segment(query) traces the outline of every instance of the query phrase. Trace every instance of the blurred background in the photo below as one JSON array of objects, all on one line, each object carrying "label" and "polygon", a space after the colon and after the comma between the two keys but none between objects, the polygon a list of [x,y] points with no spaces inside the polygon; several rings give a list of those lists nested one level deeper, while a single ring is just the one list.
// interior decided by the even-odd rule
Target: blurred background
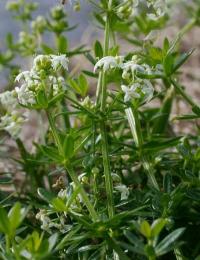
[{"label": "blurred background", "polygon": [[[83,35],[82,35],[85,30],[87,31],[87,28],[90,27],[90,20],[91,4],[90,4],[86,1],[82,0],[81,3],[81,8],[80,12],[74,12],[72,4],[69,3],[65,5],[65,8],[68,14],[71,25],[79,24],[78,28],[74,31],[69,32],[68,34],[74,42],[75,41],[79,41],[81,40]],[[6,3],[10,1],[8,0],[1,0],[0,3],[0,43],[2,48],[2,41],[8,32],[12,32],[16,37],[18,35],[20,28],[18,22],[17,24],[15,20],[13,20],[12,15],[9,11],[5,10]],[[48,11],[54,6],[61,3],[61,0],[35,0],[33,1],[39,4],[38,9],[35,13],[34,11],[34,16],[40,15],[43,14],[44,16],[47,15]],[[31,2],[30,0],[26,0],[27,2]]]}]

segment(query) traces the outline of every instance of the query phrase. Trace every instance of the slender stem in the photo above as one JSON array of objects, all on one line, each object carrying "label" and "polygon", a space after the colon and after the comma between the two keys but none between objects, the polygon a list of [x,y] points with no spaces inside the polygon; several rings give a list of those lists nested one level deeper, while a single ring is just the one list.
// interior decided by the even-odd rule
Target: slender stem
[{"label": "slender stem", "polygon": [[70,176],[74,183],[75,183],[76,187],[79,187],[81,196],[87,208],[90,213],[91,217],[92,217],[93,221],[97,221],[98,220],[98,216],[95,210],[94,209],[94,208],[89,199],[87,193],[86,193],[78,179],[78,178],[72,167],[68,164],[69,165],[65,165],[65,167]]},{"label": "slender stem", "polygon": [[184,34],[185,34],[192,29],[192,27],[196,24],[196,20],[197,19],[193,18],[180,30],[179,34],[181,38]]},{"label": "slender stem", "polygon": [[[93,220],[93,221],[97,221],[98,219],[97,213],[95,212],[94,208],[89,199],[87,195],[87,194],[83,188],[76,175],[72,167],[69,163],[65,163],[64,168],[65,166],[65,168],[69,174],[73,182],[75,183],[76,187],[79,187],[80,189],[80,193],[85,204]],[[46,111],[46,112],[49,122],[53,135],[54,138],[60,154],[64,153],[63,152],[62,146],[59,135],[58,135],[54,120],[50,112],[48,111]]]},{"label": "slender stem", "polygon": [[143,166],[145,170],[148,174],[150,180],[152,184],[155,189],[159,190],[159,186],[154,175],[154,170],[147,155],[144,155],[142,149],[143,142],[143,138],[142,134],[141,127],[139,119],[138,112],[135,108],[134,112],[131,108],[128,108],[125,110],[127,117],[131,130],[134,140],[139,151],[139,155],[142,161]]},{"label": "slender stem", "polygon": [[198,107],[198,106],[188,94],[186,94],[182,87],[175,81],[171,79],[171,83],[172,83],[176,90],[192,107]]},{"label": "slender stem", "polygon": [[54,120],[50,112],[48,111],[46,111],[47,116],[52,132],[54,139],[58,148],[60,154],[64,153],[63,152],[63,151],[59,135],[58,135]]},{"label": "slender stem", "polygon": [[[114,208],[113,189],[113,185],[111,173],[109,156],[107,134],[105,121],[101,119],[100,126],[101,139],[102,149],[103,164],[104,170],[105,180],[105,184],[107,199],[108,214],[110,218],[113,217],[114,213]],[[102,71],[99,75],[98,83],[97,88],[97,100],[96,104],[100,106],[100,110],[104,116],[105,113],[106,105],[107,92],[106,79],[106,73]],[[108,5],[105,28],[104,50],[104,56],[107,56],[109,51],[110,33],[110,11],[112,7],[112,0],[109,0]]]},{"label": "slender stem", "polygon": [[113,190],[113,183],[111,174],[110,163],[108,152],[108,144],[107,137],[106,126],[104,121],[102,121],[100,125],[101,138],[102,146],[102,153],[104,170],[105,180],[105,185],[107,197],[108,211],[109,216],[110,218],[113,217],[114,213],[114,209]]},{"label": "slender stem", "polygon": [[10,239],[8,235],[5,236],[6,242],[6,252],[9,253],[10,249]]}]

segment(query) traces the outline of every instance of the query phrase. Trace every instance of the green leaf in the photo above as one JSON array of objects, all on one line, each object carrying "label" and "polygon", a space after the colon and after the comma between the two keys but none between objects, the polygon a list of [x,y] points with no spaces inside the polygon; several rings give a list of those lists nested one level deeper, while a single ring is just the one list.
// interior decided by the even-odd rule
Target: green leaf
[{"label": "green leaf", "polygon": [[170,54],[168,54],[164,59],[163,65],[165,73],[167,76],[171,75],[173,70],[174,62],[174,57]]},{"label": "green leaf", "polygon": [[51,48],[47,45],[43,43],[40,45],[45,54],[55,54],[55,50],[52,48]]},{"label": "green leaf", "polygon": [[195,201],[196,201],[200,202],[200,188],[195,188],[191,189],[190,188],[187,192],[186,190],[186,196],[191,199]]},{"label": "green leaf", "polygon": [[163,54],[166,55],[170,47],[170,44],[168,39],[166,38],[165,37],[163,44]]},{"label": "green leaf", "polygon": [[62,35],[60,35],[57,42],[58,48],[58,52],[62,54],[66,54],[66,53],[68,50],[68,42],[66,37]]},{"label": "green leaf", "polygon": [[163,184],[164,192],[169,193],[172,191],[172,186],[173,182],[172,184],[172,178],[171,174],[167,173],[164,175],[163,182]]},{"label": "green leaf", "polygon": [[58,197],[54,198],[53,198],[50,203],[52,205],[56,211],[61,212],[65,212],[67,210],[67,206],[66,205],[62,199]]},{"label": "green leaf", "polygon": [[151,236],[155,237],[158,236],[167,223],[168,221],[167,219],[163,219],[161,218],[156,220],[152,223],[151,228]]},{"label": "green leaf", "polygon": [[99,244],[97,245],[88,245],[80,247],[77,251],[78,252],[85,252],[93,250],[98,249],[100,245]]},{"label": "green leaf", "polygon": [[191,55],[193,53],[194,49],[190,50],[189,52],[181,54],[175,62],[175,63],[172,69],[172,73],[176,72],[182,65],[183,64],[184,64]]},{"label": "green leaf", "polygon": [[48,252],[51,253],[52,253],[52,251],[55,246],[58,239],[58,234],[56,233],[52,235],[51,235],[48,240],[49,247],[48,248]]},{"label": "green leaf", "polygon": [[158,113],[160,115],[154,120],[153,131],[152,129],[153,134],[160,134],[164,133],[166,129],[168,124],[169,124],[169,118],[171,113],[173,100],[174,98],[174,88],[172,85],[167,91],[162,105]]},{"label": "green leaf", "polygon": [[140,232],[147,238],[149,238],[151,235],[151,228],[149,224],[145,219],[141,224],[140,227]]},{"label": "green leaf", "polygon": [[64,96],[64,92],[62,92],[60,93],[55,96],[48,102],[48,106],[49,108],[53,106],[58,102],[62,100]]},{"label": "green leaf", "polygon": [[165,149],[176,146],[180,141],[180,139],[183,137],[176,137],[174,138],[167,138],[163,140],[161,139],[162,140],[157,139],[159,140],[153,140],[143,145],[144,152],[145,151],[157,151]]},{"label": "green leaf", "polygon": [[130,259],[124,252],[119,245],[115,240],[110,238],[108,241],[108,243],[110,246],[110,247],[114,249],[114,250],[118,255],[120,260],[130,260]]},{"label": "green leaf", "polygon": [[151,47],[149,51],[150,57],[154,60],[158,61],[162,61],[163,57],[163,54],[161,49],[157,47]]},{"label": "green leaf", "polygon": [[127,231],[124,231],[124,234],[129,241],[129,242],[133,244],[137,249],[138,250],[142,252],[144,248],[144,245],[141,240],[140,240],[135,236],[137,235],[135,235],[129,231],[125,230]]},{"label": "green leaf", "polygon": [[175,244],[174,244],[177,239],[182,235],[185,230],[185,228],[178,228],[168,235],[157,245],[155,249],[157,257],[158,256],[159,256],[163,255],[172,250],[175,246]]},{"label": "green leaf", "polygon": [[94,45],[94,50],[96,58],[97,58],[101,59],[103,56],[103,49],[101,43],[97,40]]},{"label": "green leaf", "polygon": [[78,83],[77,80],[71,79],[68,80],[70,86],[79,94],[81,95],[82,93],[81,88]]},{"label": "green leaf", "polygon": [[10,235],[10,223],[9,219],[7,215],[7,213],[4,208],[0,206],[0,232],[2,232],[2,233]]},{"label": "green leaf", "polygon": [[81,74],[78,79],[79,84],[80,88],[80,93],[82,97],[85,97],[86,93],[87,94],[89,87],[86,77],[82,74]]},{"label": "green leaf", "polygon": [[68,159],[73,157],[74,153],[74,140],[72,136],[73,135],[67,135],[65,138],[63,146],[64,157]]},{"label": "green leaf", "polygon": [[48,146],[40,146],[40,148],[44,154],[52,160],[52,161],[61,162],[63,161],[63,158],[60,154],[59,156],[58,150],[57,148]]},{"label": "green leaf", "polygon": [[42,188],[38,188],[38,189],[37,191],[39,196],[44,200],[49,203],[51,203],[51,202],[55,197],[56,199],[56,195],[53,193],[46,190]]},{"label": "green leaf", "polygon": [[15,230],[20,224],[22,220],[21,213],[21,205],[18,201],[11,209],[9,212],[8,216],[10,223],[10,227],[12,232],[15,231]]},{"label": "green leaf", "polygon": [[45,93],[44,90],[40,90],[37,94],[36,98],[37,102],[41,108],[47,108],[48,106],[48,101]]},{"label": "green leaf", "polygon": [[200,107],[196,105],[197,106],[193,106],[192,109],[192,110],[196,115],[200,116]]}]

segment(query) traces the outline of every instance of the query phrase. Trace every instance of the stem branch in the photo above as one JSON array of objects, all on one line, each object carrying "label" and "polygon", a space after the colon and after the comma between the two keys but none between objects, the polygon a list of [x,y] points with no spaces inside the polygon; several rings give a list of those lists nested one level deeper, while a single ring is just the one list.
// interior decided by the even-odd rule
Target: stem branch
[{"label": "stem branch", "polygon": [[143,138],[142,134],[141,127],[138,115],[138,112],[135,108],[134,111],[130,108],[128,108],[125,110],[127,117],[131,130],[134,140],[139,151],[139,155],[142,161],[143,166],[145,170],[148,174],[150,180],[153,186],[156,190],[159,190],[159,186],[154,175],[154,171],[151,164],[149,159],[147,155],[144,155],[142,149],[143,142]]},{"label": "stem branch", "polygon": [[[77,176],[72,167],[69,163],[68,163],[64,165],[64,166],[71,178],[75,185],[80,188],[80,193],[82,197],[83,201],[87,208],[94,222],[98,220],[98,217],[96,211],[95,211],[93,206],[90,201],[87,194],[83,188],[81,183],[79,181]],[[59,135],[58,135],[54,120],[50,112],[48,111],[46,111],[46,112],[49,122],[53,135],[55,141],[58,148],[59,153],[62,154],[63,154],[62,144],[61,143]]]}]

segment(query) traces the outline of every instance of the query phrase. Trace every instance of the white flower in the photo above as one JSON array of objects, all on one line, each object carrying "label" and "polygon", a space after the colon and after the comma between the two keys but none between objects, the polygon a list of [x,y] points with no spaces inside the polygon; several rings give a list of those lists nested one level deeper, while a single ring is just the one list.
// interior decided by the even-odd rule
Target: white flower
[{"label": "white flower", "polygon": [[2,105],[7,111],[11,111],[15,109],[16,108],[18,104],[17,99],[15,95],[15,91],[6,91],[0,94],[0,101]]},{"label": "white flower", "polygon": [[48,216],[45,210],[40,210],[36,215],[36,219],[40,220],[42,223],[41,228],[44,230],[49,230],[51,222],[51,220]]},{"label": "white flower", "polygon": [[63,199],[67,199],[67,189],[61,189],[58,193],[58,195],[57,196],[62,199],[65,200]]},{"label": "white flower", "polygon": [[15,81],[19,81],[18,82],[22,80],[23,80],[27,82],[31,80],[39,80],[39,78],[38,74],[33,70],[29,71],[24,71],[18,74],[16,78],[15,77]]},{"label": "white flower", "polygon": [[39,71],[43,70],[47,71],[51,69],[52,67],[52,61],[50,55],[40,55],[36,56],[33,62],[33,70],[35,71]]},{"label": "white flower", "polygon": [[132,87],[128,87],[124,85],[121,86],[122,90],[125,94],[124,98],[124,102],[127,102],[131,100],[132,99],[137,98],[142,100],[142,102],[148,102],[152,99],[154,91],[153,87],[150,81],[145,79],[145,80],[140,79],[136,79],[138,80],[130,86]]},{"label": "white flower", "polygon": [[137,71],[144,72],[144,70],[143,66],[136,64],[135,61],[129,61],[121,65],[122,71],[123,69],[122,78],[126,79],[130,77],[130,76],[134,77],[135,76],[135,72]]},{"label": "white flower", "polygon": [[31,26],[33,29],[33,30],[42,32],[44,29],[47,23],[44,17],[42,16],[37,16],[35,20],[31,22]]},{"label": "white flower", "polygon": [[60,91],[60,90],[64,90],[66,89],[66,85],[65,80],[62,76],[57,77],[53,76],[49,76],[49,80],[52,85],[53,89],[53,96],[57,95]]},{"label": "white flower", "polygon": [[97,72],[97,70],[102,68],[104,72],[110,69],[114,69],[115,68],[120,67],[120,66],[123,61],[124,57],[120,56],[112,57],[114,56],[107,56],[105,57],[104,57],[97,62],[94,68],[94,72]]},{"label": "white flower", "polygon": [[0,128],[1,130],[5,130],[6,131],[15,139],[17,139],[21,131],[23,123],[26,121],[26,118],[20,115],[17,112],[13,111],[15,112],[8,113],[5,115],[1,117]]},{"label": "white flower", "polygon": [[147,3],[147,5],[149,8],[152,7],[154,12],[148,13],[147,12],[147,17],[151,20],[155,21],[160,18],[164,16],[166,11],[167,5],[166,7],[165,1],[161,0],[156,0],[152,1],[149,1],[149,3]]},{"label": "white flower", "polygon": [[20,88],[18,87],[15,88],[16,93],[18,98],[19,103],[23,105],[32,105],[36,103],[34,92],[29,89],[27,84],[23,84]]},{"label": "white flower", "polygon": [[121,194],[121,200],[127,200],[129,196],[130,193],[128,187],[126,185],[122,184],[121,184],[117,186],[115,186],[115,190],[119,191]]},{"label": "white flower", "polygon": [[19,81],[18,82],[23,79],[23,80],[27,80],[25,79],[30,78],[30,71],[24,71],[20,73],[19,73],[15,79],[15,81]]},{"label": "white flower", "polygon": [[154,89],[150,81],[145,79],[146,80],[141,80],[140,86],[141,90],[141,91],[143,95],[142,100],[143,98],[143,102],[149,102],[153,97]]},{"label": "white flower", "polygon": [[124,102],[127,102],[134,98],[140,98],[140,96],[136,91],[137,87],[139,86],[135,84],[130,87],[130,88],[124,85],[121,86],[122,91],[125,93],[124,100]]},{"label": "white flower", "polygon": [[68,65],[69,61],[67,57],[64,55],[58,55],[60,56],[54,55],[49,55],[51,56],[52,66],[55,71],[61,67],[62,67],[67,70],[68,70]]}]

